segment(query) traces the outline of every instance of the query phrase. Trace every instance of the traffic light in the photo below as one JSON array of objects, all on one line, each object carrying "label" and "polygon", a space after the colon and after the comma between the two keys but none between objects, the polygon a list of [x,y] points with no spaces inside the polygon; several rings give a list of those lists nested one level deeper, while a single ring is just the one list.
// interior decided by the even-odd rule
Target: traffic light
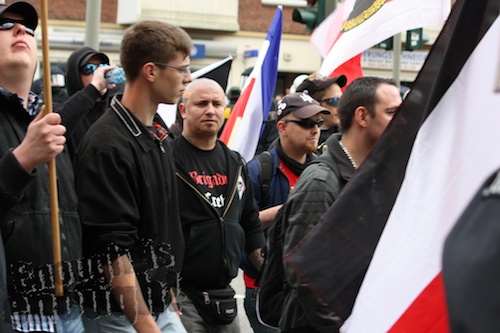
[{"label": "traffic light", "polygon": [[295,8],[292,14],[292,20],[296,22],[301,23],[306,25],[308,31],[311,32],[317,25],[317,8],[309,7],[305,8]]},{"label": "traffic light", "polygon": [[418,29],[408,30],[406,34],[406,42],[405,49],[409,51],[412,51],[418,49],[422,49],[424,44],[428,41],[428,38],[424,35],[422,27]]},{"label": "traffic light", "polygon": [[305,24],[309,32],[313,31],[325,18],[330,12],[334,10],[336,4],[335,0],[307,0],[307,8],[297,8],[293,10],[292,16],[292,20],[299,23]]},{"label": "traffic light", "polygon": [[376,47],[384,48],[386,50],[392,50],[393,48],[393,37],[391,37],[383,41],[376,45]]}]

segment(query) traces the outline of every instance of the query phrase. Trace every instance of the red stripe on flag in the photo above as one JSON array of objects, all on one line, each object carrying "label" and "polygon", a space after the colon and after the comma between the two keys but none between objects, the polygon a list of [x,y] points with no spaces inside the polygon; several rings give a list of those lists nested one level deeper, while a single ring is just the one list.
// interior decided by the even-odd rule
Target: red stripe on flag
[{"label": "red stripe on flag", "polygon": [[426,332],[436,332],[443,333],[450,332],[446,303],[442,274],[440,272],[429,284],[414,301],[401,317],[397,321],[388,332],[391,333],[413,332],[417,333]]},{"label": "red stripe on flag", "polygon": [[255,81],[253,77],[242,93],[235,104],[221,134],[220,140],[226,144],[228,143],[232,133],[234,125],[237,119],[243,117],[244,111],[245,113],[246,106],[251,95]]},{"label": "red stripe on flag", "polygon": [[363,77],[363,73],[361,65],[361,58],[362,54],[359,54],[344,63],[332,72],[329,76],[330,78],[344,74],[347,78],[347,84],[340,89],[344,92],[347,87],[355,80],[358,78]]}]

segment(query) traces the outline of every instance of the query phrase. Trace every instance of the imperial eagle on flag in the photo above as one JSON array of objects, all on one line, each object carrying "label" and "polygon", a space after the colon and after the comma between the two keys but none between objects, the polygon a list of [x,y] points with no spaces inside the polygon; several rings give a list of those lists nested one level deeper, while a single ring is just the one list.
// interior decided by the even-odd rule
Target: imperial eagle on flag
[{"label": "imperial eagle on flag", "polygon": [[[342,64],[378,43],[402,31],[424,27],[441,25],[448,16],[450,8],[450,0],[347,0],[339,4],[338,9],[326,21],[331,20],[329,33],[325,37],[323,49],[328,51],[319,72],[328,75]],[[315,36],[312,40],[315,45],[322,42],[317,38],[321,36]]]},{"label": "imperial eagle on flag", "polygon": [[241,94],[233,108],[220,137],[221,141],[227,144],[230,149],[238,151],[246,161],[250,161],[254,157],[264,120],[268,117],[274,94],[278,70],[279,51],[282,33],[282,8],[278,6],[265,40],[259,52],[257,61],[243,89]]},{"label": "imperial eagle on flag", "polygon": [[[500,156],[497,152],[500,141],[500,94],[495,90],[500,61],[500,0],[461,0],[456,2],[450,16],[432,49],[410,92],[384,133],[335,202],[312,230],[293,251],[285,255],[285,259],[294,269],[301,281],[309,286],[311,291],[346,321],[340,332],[448,332],[450,328],[443,283],[441,258],[445,239],[477,191],[490,175],[500,167]],[[466,332],[482,332],[480,326]]]}]

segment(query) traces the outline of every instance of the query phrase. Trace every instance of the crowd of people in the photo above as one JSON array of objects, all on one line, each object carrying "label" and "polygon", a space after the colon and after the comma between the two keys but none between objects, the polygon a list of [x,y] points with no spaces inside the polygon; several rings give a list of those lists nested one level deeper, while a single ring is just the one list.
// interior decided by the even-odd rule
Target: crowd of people
[{"label": "crowd of people", "polygon": [[[1,332],[239,332],[236,301],[231,282],[243,268],[246,291],[244,308],[254,332],[336,332],[342,323],[334,311],[317,299],[290,267],[284,266],[288,287],[278,328],[269,328],[258,320],[257,299],[267,231],[279,214],[284,222],[284,253],[295,247],[329,207],[380,136],[401,102],[399,91],[394,81],[367,76],[348,83],[344,75],[331,78],[312,73],[295,90],[277,100],[271,113],[276,118],[266,124],[277,133],[248,164],[217,138],[225,119],[227,97],[223,88],[213,79],[191,77],[189,55],[193,45],[190,36],[181,28],[160,21],[142,21],[127,28],[121,44],[120,61],[126,76],[126,85],[116,85],[105,80],[105,73],[114,68],[107,55],[89,47],[80,47],[68,59],[65,75],[67,93],[54,103],[54,112],[46,113],[38,95],[31,91],[37,62],[37,49],[34,32],[38,24],[37,11],[28,3],[20,1],[9,5],[0,4],[0,222],[0,290]],[[56,160],[64,296],[55,295],[52,249],[48,161]],[[159,103],[178,104],[178,131],[174,136],[156,111]]]}]

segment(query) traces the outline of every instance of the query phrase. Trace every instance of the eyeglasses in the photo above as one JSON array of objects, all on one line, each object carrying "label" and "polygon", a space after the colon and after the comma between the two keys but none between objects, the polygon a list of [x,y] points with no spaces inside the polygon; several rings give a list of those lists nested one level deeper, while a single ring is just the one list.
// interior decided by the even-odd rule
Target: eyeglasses
[{"label": "eyeglasses", "polygon": [[186,75],[189,70],[190,72],[190,66],[182,67],[178,67],[162,63],[158,62],[152,62],[156,65],[159,66],[172,68],[177,70],[185,75]]},{"label": "eyeglasses", "polygon": [[307,119],[303,119],[299,120],[293,119],[287,119],[283,120],[284,123],[288,123],[291,122],[296,123],[300,126],[306,129],[311,129],[315,126],[321,127],[323,124],[324,120],[322,119],[320,119],[316,121],[309,118]]},{"label": "eyeglasses", "polygon": [[88,64],[82,65],[80,69],[82,74],[84,75],[88,75],[93,74],[95,70],[99,67],[110,66],[107,64],[102,63],[100,64],[95,64],[90,63]]},{"label": "eyeglasses", "polygon": [[320,102],[325,102],[330,105],[333,106],[338,106],[338,105],[340,98],[338,97],[334,97],[332,98],[328,98],[320,100]]},{"label": "eyeglasses", "polygon": [[24,26],[26,33],[32,36],[34,36],[34,31],[33,29],[26,26],[26,22],[21,20],[7,19],[2,19],[4,20],[0,20],[0,30],[9,30],[11,29],[16,25],[14,24],[18,23]]}]

